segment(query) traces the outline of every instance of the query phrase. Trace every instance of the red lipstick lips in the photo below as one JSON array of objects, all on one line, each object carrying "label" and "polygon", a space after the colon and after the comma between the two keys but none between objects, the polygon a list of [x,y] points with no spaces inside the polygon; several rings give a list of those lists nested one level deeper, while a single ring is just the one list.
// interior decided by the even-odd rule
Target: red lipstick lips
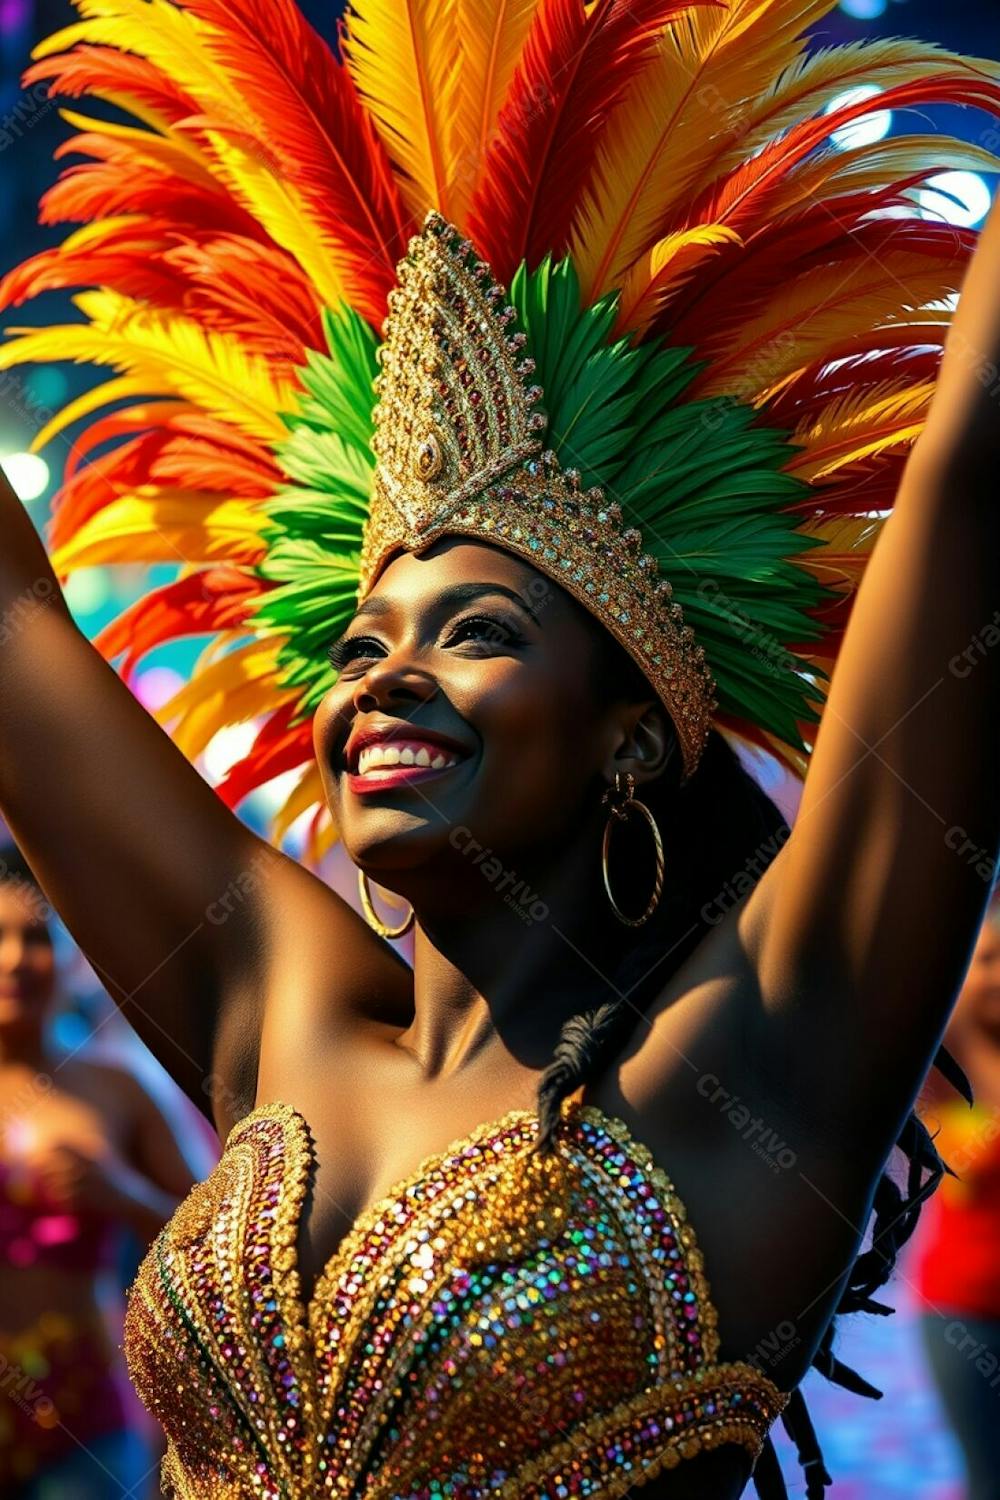
[{"label": "red lipstick lips", "polygon": [[415,784],[440,776],[468,757],[468,751],[451,737],[402,722],[371,725],[353,731],[345,748],[348,786],[358,795],[369,795],[378,791]]}]

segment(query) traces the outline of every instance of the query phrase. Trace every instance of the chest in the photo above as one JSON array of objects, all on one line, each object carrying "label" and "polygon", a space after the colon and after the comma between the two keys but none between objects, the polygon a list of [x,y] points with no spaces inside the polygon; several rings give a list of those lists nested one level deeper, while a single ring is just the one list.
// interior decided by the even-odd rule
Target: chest
[{"label": "chest", "polygon": [[275,1487],[252,1493],[310,1492],[319,1475],[329,1475],[332,1492],[388,1497],[420,1491],[525,1498],[556,1492],[569,1464],[589,1472],[594,1494],[608,1494],[609,1453],[673,1468],[689,1441],[734,1442],[752,1450],[781,1404],[780,1393],[748,1366],[719,1365],[718,1338],[696,1239],[671,1183],[623,1126],[594,1109],[581,1112],[550,1166],[531,1166],[536,1117],[518,1110],[453,1143],[362,1213],[309,1288],[298,1274],[297,1233],[316,1159],[308,1123],[292,1106],[274,1102],[255,1109],[233,1133],[215,1173],[184,1203],[145,1261],[129,1298],[125,1347],[134,1383],[171,1438],[170,1462],[203,1479],[227,1466],[234,1497],[265,1473]]}]

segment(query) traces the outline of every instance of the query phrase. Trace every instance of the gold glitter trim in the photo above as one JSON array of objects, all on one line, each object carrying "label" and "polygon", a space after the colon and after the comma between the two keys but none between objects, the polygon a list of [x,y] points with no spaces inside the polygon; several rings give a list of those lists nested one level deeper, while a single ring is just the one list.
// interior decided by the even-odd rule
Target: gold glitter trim
[{"label": "gold glitter trim", "polygon": [[553,452],[542,450],[547,418],[538,407],[544,391],[529,383],[535,364],[522,356],[525,334],[506,331],[517,315],[491,271],[454,227],[432,210],[399,266],[378,357],[374,484],[361,552],[359,601],[367,595],[390,556],[400,551],[420,552],[444,535],[468,536],[515,553],[557,583],[597,618],[637,662],[670,713],[681,747],[686,775],[696,768],[716,707],[713,677],[654,556],[642,553],[642,536],[635,527],[623,528],[621,508],[596,487],[582,493],[576,471],[562,468]]},{"label": "gold glitter trim", "polygon": [[[566,1467],[600,1461],[598,1449],[617,1433],[627,1429],[633,1419],[648,1416],[666,1416],[687,1396],[712,1397],[748,1383],[761,1385],[768,1427],[775,1421],[790,1398],[752,1367],[736,1362],[688,1378],[684,1381],[648,1388],[616,1406],[613,1410],[585,1420],[564,1439],[547,1450],[543,1456],[528,1461],[496,1492],[497,1500],[543,1500],[550,1491],[537,1487]],[[634,1469],[623,1467],[601,1476],[600,1500],[618,1500],[639,1483],[646,1483],[666,1469],[675,1468],[681,1460],[726,1443],[738,1443],[748,1451],[755,1463],[767,1433],[758,1417],[748,1414],[745,1418],[705,1417],[696,1426],[663,1438],[662,1448],[641,1464],[641,1479],[637,1479]]]},{"label": "gold glitter trim", "polygon": [[[314,1138],[305,1115],[284,1100],[256,1106],[230,1130],[219,1164],[190,1204],[164,1230],[164,1249],[173,1286],[210,1350],[235,1337],[248,1359],[252,1388],[239,1391],[242,1412],[257,1410],[269,1477],[262,1483],[255,1445],[233,1452],[231,1436],[216,1454],[209,1430],[201,1432],[211,1395],[152,1261],[145,1261],[129,1300],[129,1338],[154,1349],[165,1331],[173,1355],[147,1353],[139,1366],[155,1383],[143,1398],[161,1419],[179,1415],[161,1470],[164,1493],[185,1500],[243,1500],[266,1493],[352,1495],[362,1483],[373,1500],[395,1497],[417,1453],[428,1453],[429,1429],[414,1429],[418,1450],[379,1446],[418,1362],[436,1301],[458,1272],[472,1276],[489,1261],[517,1263],[542,1244],[559,1245],[563,1229],[581,1225],[581,1203],[596,1195],[649,1298],[650,1330],[679,1326],[678,1308],[665,1301],[665,1266],[629,1231],[642,1208],[628,1195],[620,1168],[575,1128],[589,1123],[630,1159],[640,1180],[655,1184],[697,1301],[702,1346],[671,1345],[675,1365],[656,1338],[662,1365],[655,1381],[647,1363],[632,1372],[641,1390],[582,1421],[557,1419],[557,1438],[491,1490],[507,1500],[543,1500],[561,1469],[588,1468],[602,1500],[610,1500],[705,1448],[732,1441],[757,1456],[769,1426],[789,1399],[760,1370],[741,1361],[715,1365],[718,1339],[700,1250],[672,1182],[622,1120],[583,1102],[579,1092],[564,1104],[553,1157],[537,1156],[538,1110],[517,1108],[482,1124],[428,1156],[360,1214],[321,1270],[308,1306],[302,1302],[297,1248],[303,1205],[317,1166]],[[250,1321],[263,1296],[271,1300],[303,1402],[294,1409],[263,1359],[262,1331]],[[723,1412],[701,1413],[678,1432],[640,1433],[641,1419],[653,1415],[668,1430],[691,1398],[707,1403],[718,1397],[727,1403]],[[636,1465],[615,1472],[601,1448],[617,1438],[633,1444]],[[223,1293],[230,1320],[205,1334],[212,1291]],[[613,1316],[614,1292],[596,1285],[589,1306]],[[465,1385],[447,1414],[454,1423],[459,1406],[475,1412],[475,1386]],[[270,1253],[270,1281],[259,1281],[254,1246]],[[377,1306],[395,1309],[372,1346]],[[473,1469],[496,1461],[469,1449]],[[733,1390],[744,1398],[737,1410],[727,1404]],[[298,1431],[286,1428],[291,1412],[297,1411]],[[449,1430],[461,1456],[466,1440]],[[277,1123],[277,1132],[257,1129],[264,1120]],[[518,1344],[505,1350],[515,1369]]]}]

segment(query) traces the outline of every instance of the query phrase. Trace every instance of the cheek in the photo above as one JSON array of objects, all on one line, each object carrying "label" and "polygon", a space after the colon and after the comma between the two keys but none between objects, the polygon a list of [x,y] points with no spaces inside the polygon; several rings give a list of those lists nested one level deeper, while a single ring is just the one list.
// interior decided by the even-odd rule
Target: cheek
[{"label": "cheek", "polygon": [[481,739],[483,750],[481,788],[484,798],[493,797],[506,818],[534,818],[551,831],[579,816],[598,773],[597,732],[587,707],[565,679],[561,681],[557,672],[536,670],[506,659],[485,668],[475,696],[466,713]]},{"label": "cheek", "polygon": [[50,947],[40,947],[33,956],[33,966],[40,977],[46,980],[51,979],[55,973],[55,957],[54,950]]},{"label": "cheek", "polygon": [[336,785],[331,766],[334,744],[339,735],[342,718],[347,706],[347,696],[343,689],[332,689],[321,701],[315,712],[312,725],[312,741],[313,753],[321,774],[324,786],[328,795],[333,793]]}]

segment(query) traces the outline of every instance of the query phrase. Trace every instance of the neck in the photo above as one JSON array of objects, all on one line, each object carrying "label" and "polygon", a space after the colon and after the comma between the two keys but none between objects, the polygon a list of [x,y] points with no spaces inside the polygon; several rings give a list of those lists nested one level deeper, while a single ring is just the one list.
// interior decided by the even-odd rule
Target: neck
[{"label": "neck", "polygon": [[0,1066],[7,1068],[20,1068],[43,1072],[47,1061],[43,1029],[33,1022],[29,1023],[13,1022],[0,1028]]},{"label": "neck", "polygon": [[578,850],[561,850],[556,858],[525,859],[515,873],[487,850],[460,871],[461,893],[427,906],[418,899],[414,959],[414,1020],[398,1043],[412,1053],[427,1078],[454,1074],[475,1064],[487,1071],[541,1071],[550,1062],[564,1022],[572,1016],[622,996],[615,978],[627,946],[636,936],[615,919],[604,897],[597,851],[588,859]]}]

